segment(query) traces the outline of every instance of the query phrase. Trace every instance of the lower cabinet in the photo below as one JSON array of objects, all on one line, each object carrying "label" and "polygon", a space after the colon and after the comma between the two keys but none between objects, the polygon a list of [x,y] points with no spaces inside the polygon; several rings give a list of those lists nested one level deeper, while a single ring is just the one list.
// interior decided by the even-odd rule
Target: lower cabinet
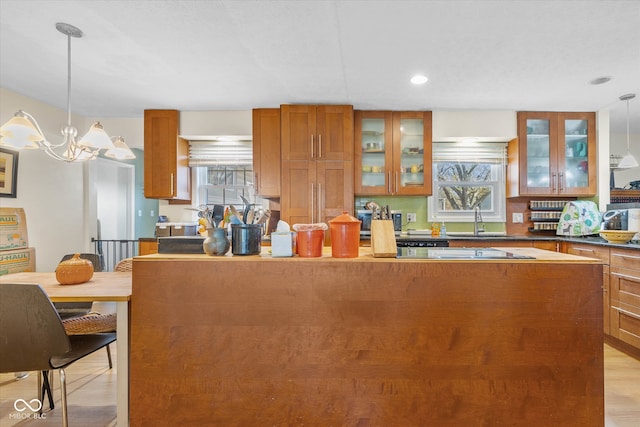
[{"label": "lower cabinet", "polygon": [[605,334],[611,334],[610,330],[611,316],[611,311],[610,307],[611,303],[610,294],[610,251],[608,247],[593,245],[589,244],[569,243],[563,242],[563,252],[570,254],[592,258],[600,259],[604,264],[603,273],[603,329]]},{"label": "lower cabinet", "polygon": [[628,344],[640,349],[640,251],[611,248],[610,253],[611,264],[610,269],[611,303],[610,307],[611,325],[610,335]]}]

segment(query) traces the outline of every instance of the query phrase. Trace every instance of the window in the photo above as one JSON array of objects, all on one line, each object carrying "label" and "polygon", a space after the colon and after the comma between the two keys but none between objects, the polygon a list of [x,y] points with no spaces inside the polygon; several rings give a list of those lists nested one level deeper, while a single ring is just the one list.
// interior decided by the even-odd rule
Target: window
[{"label": "window", "polygon": [[200,166],[195,168],[196,172],[196,180],[198,191],[198,203],[210,206],[216,204],[241,206],[244,204],[240,197],[241,195],[250,200],[254,198],[253,176],[252,166],[239,166],[227,165],[225,166]]},{"label": "window", "polygon": [[480,207],[483,220],[487,222],[502,222],[506,221],[505,206],[505,188],[506,148],[504,143],[433,143],[433,194],[430,198],[430,216],[432,221],[456,221],[460,222],[473,221],[475,208]]},{"label": "window", "polygon": [[190,140],[189,164],[193,169],[193,181],[197,190],[197,204],[211,206],[215,204],[240,206],[244,204],[240,196],[259,204],[254,195],[254,176],[252,168],[252,143],[251,136],[227,136],[211,137],[201,140]]}]

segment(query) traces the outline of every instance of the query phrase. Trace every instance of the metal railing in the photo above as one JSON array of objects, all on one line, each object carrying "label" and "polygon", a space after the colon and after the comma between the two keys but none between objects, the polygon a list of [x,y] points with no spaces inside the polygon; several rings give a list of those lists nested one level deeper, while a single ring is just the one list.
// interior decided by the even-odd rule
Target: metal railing
[{"label": "metal railing", "polygon": [[103,260],[103,265],[104,271],[113,271],[116,264],[123,259],[133,257],[138,255],[138,240],[106,240],[92,239],[94,246],[94,253],[101,255]]}]

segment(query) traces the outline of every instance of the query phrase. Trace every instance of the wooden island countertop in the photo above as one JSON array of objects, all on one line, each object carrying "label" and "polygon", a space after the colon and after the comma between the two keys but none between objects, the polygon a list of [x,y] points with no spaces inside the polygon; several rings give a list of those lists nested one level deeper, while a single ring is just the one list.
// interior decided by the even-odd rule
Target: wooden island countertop
[{"label": "wooden island countertop", "polygon": [[498,248],[506,251],[538,258],[533,260],[430,260],[375,258],[363,247],[359,259],[334,259],[327,247],[322,258],[272,258],[265,249],[260,256],[223,256],[156,254],[134,258],[131,319],[130,426],[162,425],[287,426],[470,426],[500,425],[519,426],[604,426],[602,263],[594,259],[530,248]]}]

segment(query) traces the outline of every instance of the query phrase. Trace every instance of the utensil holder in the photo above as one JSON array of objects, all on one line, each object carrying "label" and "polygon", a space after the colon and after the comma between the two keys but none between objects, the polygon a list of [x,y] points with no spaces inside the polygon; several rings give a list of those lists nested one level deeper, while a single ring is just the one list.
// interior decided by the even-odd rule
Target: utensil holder
[{"label": "utensil holder", "polygon": [[262,226],[259,224],[231,224],[232,236],[232,255],[253,255],[260,254],[261,250],[261,242]]}]

